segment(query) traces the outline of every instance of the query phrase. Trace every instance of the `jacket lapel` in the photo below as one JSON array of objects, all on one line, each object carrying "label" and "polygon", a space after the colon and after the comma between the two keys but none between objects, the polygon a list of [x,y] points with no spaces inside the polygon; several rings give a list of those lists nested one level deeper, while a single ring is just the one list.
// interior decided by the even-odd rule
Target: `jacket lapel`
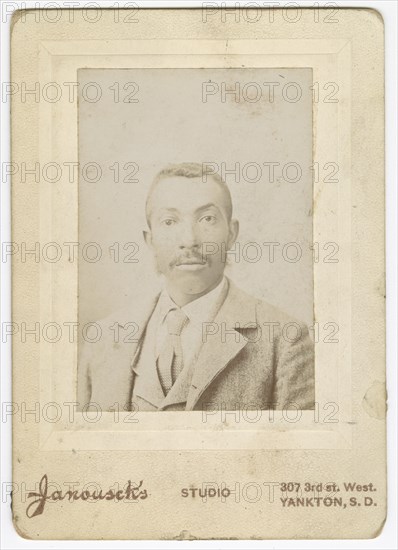
[{"label": "jacket lapel", "polygon": [[[147,359],[145,356],[140,357],[141,349],[142,345],[140,345],[135,354],[135,363],[133,363],[133,374],[135,375],[134,384],[134,395],[143,399],[157,408],[162,409],[174,404],[182,403],[186,402],[191,382],[193,370],[193,365],[187,365],[180,374],[167,395],[165,396],[159,380],[154,358]],[[139,358],[143,359],[142,365],[146,368],[137,369]],[[148,350],[151,352],[154,350]]]},{"label": "jacket lapel", "polygon": [[134,336],[134,342],[132,343],[132,347],[130,351],[131,355],[131,359],[130,366],[133,371],[135,366],[142,347],[142,344],[148,322],[155,308],[159,295],[158,293],[156,296],[151,298],[148,302],[141,304],[140,308],[138,308],[138,329]]},{"label": "jacket lapel", "polygon": [[[130,305],[120,310],[115,314],[120,330],[122,340],[121,349],[128,345],[128,364],[123,360],[123,369],[127,368],[128,376],[128,383],[125,389],[125,401],[126,405],[130,410],[135,376],[134,368],[137,362],[142,345],[143,337],[145,333],[146,327],[158,300],[159,293],[148,297],[145,295],[134,299]],[[129,341],[130,337],[125,334],[132,334],[131,343]],[[132,317],[134,320],[132,325]]]},{"label": "jacket lapel", "polygon": [[228,294],[213,323],[208,326],[208,333],[203,335],[203,342],[195,366],[188,396],[186,410],[192,410],[203,393],[211,383],[227,366],[231,361],[248,343],[248,339],[241,333],[239,329],[255,328],[256,322],[256,299],[237,288],[229,279],[229,286]]},{"label": "jacket lapel", "polygon": [[160,408],[165,398],[159,379],[154,361],[146,361],[144,360],[142,364],[144,368],[136,370],[136,366],[133,366],[134,386],[132,390],[133,396],[137,396],[157,408]]},{"label": "jacket lapel", "polygon": [[[133,378],[132,380],[131,399],[134,394],[156,407],[160,406],[165,397],[157,374],[156,367],[152,368],[146,368],[138,369],[138,365],[140,358],[145,362],[145,358],[142,357],[144,339],[148,323],[154,311],[159,298],[159,292],[155,297],[150,300],[147,304],[143,304],[140,314],[141,321],[139,324],[139,329],[136,338],[137,342],[132,350],[132,356],[130,366]],[[152,365],[151,359],[147,365]],[[153,349],[148,351],[153,354]]]},{"label": "jacket lapel", "polygon": [[184,367],[184,368],[173,385],[169,392],[160,405],[160,408],[165,408],[171,405],[182,403],[186,402],[188,396],[192,378],[193,374],[193,370],[194,364],[192,363]]}]

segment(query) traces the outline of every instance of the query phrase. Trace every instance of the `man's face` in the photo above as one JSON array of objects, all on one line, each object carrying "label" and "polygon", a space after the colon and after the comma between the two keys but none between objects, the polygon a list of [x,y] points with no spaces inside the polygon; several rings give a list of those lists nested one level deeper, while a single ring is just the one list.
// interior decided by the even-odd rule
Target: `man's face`
[{"label": "man's face", "polygon": [[204,183],[201,177],[195,178],[177,177],[173,176],[162,180],[155,186],[150,200],[149,211],[151,230],[145,234],[146,242],[153,249],[158,269],[165,277],[168,285],[188,295],[203,294],[215,287],[221,279],[225,268],[226,252],[236,240],[238,228],[237,221],[228,221],[226,193],[211,177]]}]

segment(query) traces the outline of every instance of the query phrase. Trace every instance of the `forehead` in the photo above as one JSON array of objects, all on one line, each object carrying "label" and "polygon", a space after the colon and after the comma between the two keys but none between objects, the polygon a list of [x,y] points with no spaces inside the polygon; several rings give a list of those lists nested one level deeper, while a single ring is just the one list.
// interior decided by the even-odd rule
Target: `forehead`
[{"label": "forehead", "polygon": [[208,177],[205,183],[201,177],[188,178],[181,176],[171,176],[161,180],[155,185],[150,198],[151,207],[152,211],[160,209],[174,208],[180,211],[194,211],[204,205],[209,203],[213,203],[221,209],[225,209],[227,204],[227,197],[225,192],[219,184],[212,178]]}]

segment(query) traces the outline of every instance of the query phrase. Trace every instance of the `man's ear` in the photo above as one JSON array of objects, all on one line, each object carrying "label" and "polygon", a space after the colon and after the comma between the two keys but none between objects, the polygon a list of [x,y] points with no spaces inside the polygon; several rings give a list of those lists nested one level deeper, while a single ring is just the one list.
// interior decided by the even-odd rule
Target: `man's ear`
[{"label": "man's ear", "polygon": [[238,220],[234,219],[233,218],[230,222],[229,227],[228,250],[229,248],[230,250],[236,241],[239,233],[239,224]]},{"label": "man's ear", "polygon": [[145,242],[150,249],[152,246],[152,239],[151,232],[149,231],[144,230],[143,233],[143,235]]}]

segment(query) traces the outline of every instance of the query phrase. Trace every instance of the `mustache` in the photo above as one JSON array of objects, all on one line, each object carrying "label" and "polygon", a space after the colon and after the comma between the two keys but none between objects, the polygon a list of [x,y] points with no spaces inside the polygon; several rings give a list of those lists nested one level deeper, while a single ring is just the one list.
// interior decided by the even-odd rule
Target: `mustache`
[{"label": "mustache", "polygon": [[209,256],[203,253],[192,251],[187,253],[181,254],[172,259],[172,260],[169,264],[170,267],[174,267],[182,264],[189,263],[199,263],[204,265],[209,262]]}]

